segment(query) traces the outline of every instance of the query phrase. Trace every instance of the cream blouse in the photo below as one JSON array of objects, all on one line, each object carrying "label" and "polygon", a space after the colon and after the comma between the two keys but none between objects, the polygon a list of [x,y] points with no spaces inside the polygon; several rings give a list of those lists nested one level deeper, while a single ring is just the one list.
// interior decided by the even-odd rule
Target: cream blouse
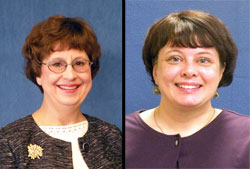
[{"label": "cream blouse", "polygon": [[81,154],[78,142],[78,138],[84,136],[88,129],[88,121],[84,121],[75,124],[63,126],[39,126],[44,132],[52,137],[68,142],[71,142],[72,151],[73,167],[76,169],[89,169],[86,163],[83,158],[82,154]]}]

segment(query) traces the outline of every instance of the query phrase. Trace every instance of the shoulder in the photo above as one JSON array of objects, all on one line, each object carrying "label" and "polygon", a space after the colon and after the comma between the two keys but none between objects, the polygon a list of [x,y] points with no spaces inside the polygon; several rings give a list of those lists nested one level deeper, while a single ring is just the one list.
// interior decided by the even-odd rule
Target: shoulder
[{"label": "shoulder", "polygon": [[126,115],[125,118],[126,123],[132,122],[136,121],[139,116],[140,113],[146,110],[139,110],[137,111]]},{"label": "shoulder", "polygon": [[141,135],[143,136],[147,133],[148,133],[150,128],[149,128],[148,124],[146,124],[143,120],[140,115],[147,111],[141,110],[140,110],[133,113],[126,115],[125,124],[126,131],[125,129],[126,137],[126,141],[127,143],[132,137],[133,139],[141,137]]},{"label": "shoulder", "polygon": [[[226,123],[227,124],[234,125],[235,127],[239,126],[240,127],[245,127],[249,126],[250,121],[250,117],[246,115],[235,112],[230,110],[224,109],[223,109],[222,113],[222,117],[221,117]],[[248,126],[245,126],[246,125]]]},{"label": "shoulder", "polygon": [[226,135],[233,137],[236,139],[242,139],[246,141],[250,142],[249,132],[250,124],[250,117],[246,115],[241,114],[230,110],[223,109],[222,113],[218,116],[218,119],[216,123],[217,128],[219,128],[222,132],[223,130],[223,134]]},{"label": "shoulder", "polygon": [[136,117],[139,113],[139,111],[137,111],[126,115],[125,117],[126,121],[129,120],[135,119]]},{"label": "shoulder", "polygon": [[34,123],[31,115],[27,115],[29,116],[24,117],[13,122],[5,126],[0,129],[0,135],[1,139],[3,137],[7,139],[10,138],[18,138],[18,136],[22,136],[22,135],[27,133],[27,132],[31,131],[34,125]]},{"label": "shoulder", "polygon": [[[232,150],[231,153],[236,154],[235,159],[243,164],[249,164],[249,156],[250,136],[249,138],[250,130],[250,117],[246,115],[242,114],[229,110],[227,110],[223,109],[222,113],[221,113],[215,126],[217,126],[216,127],[213,133],[212,131],[213,137],[213,139],[218,138],[220,139],[216,142],[226,149],[223,151],[228,151]],[[216,135],[215,137],[215,133],[217,133]],[[246,167],[241,167],[244,168]]]},{"label": "shoulder", "polygon": [[88,121],[89,125],[87,132],[82,139],[83,142],[88,143],[91,149],[85,157],[84,156],[85,160],[89,160],[93,168],[99,168],[98,165],[106,166],[106,168],[121,168],[122,160],[122,137],[120,129],[118,127],[98,118],[91,116],[87,114],[84,114],[84,115]]},{"label": "shoulder", "polygon": [[112,133],[115,134],[121,135],[121,133],[120,129],[116,126],[105,121],[87,114],[84,114],[84,115],[88,121],[89,125],[89,130],[95,130],[95,132],[107,133],[112,134]]},{"label": "shoulder", "polygon": [[141,125],[142,123],[141,115],[143,114],[143,117],[149,114],[147,112],[150,110],[139,110],[137,111],[126,115],[125,119],[125,123],[126,129],[133,128],[135,128]]},{"label": "shoulder", "polygon": [[133,128],[136,126],[137,126],[137,120],[139,117],[139,111],[132,113],[126,115],[125,118],[125,122],[126,132],[127,134],[128,129]]},{"label": "shoulder", "polygon": [[23,155],[19,155],[26,153],[26,149],[28,140],[32,137],[32,135],[36,133],[35,131],[34,133],[35,126],[31,115],[29,115],[5,126],[0,129],[0,150],[1,148],[0,155],[0,163],[1,163],[6,160],[6,165],[15,161],[14,157],[18,158]]},{"label": "shoulder", "polygon": [[85,141],[88,141],[91,145],[92,148],[95,149],[94,147],[97,147],[95,148],[100,149],[100,146],[104,146],[105,148],[111,152],[111,151],[120,156],[121,155],[122,145],[122,135],[120,129],[114,125],[113,125],[98,118],[85,114],[84,115],[88,121],[89,125],[88,130],[86,134],[83,138],[88,139]]}]

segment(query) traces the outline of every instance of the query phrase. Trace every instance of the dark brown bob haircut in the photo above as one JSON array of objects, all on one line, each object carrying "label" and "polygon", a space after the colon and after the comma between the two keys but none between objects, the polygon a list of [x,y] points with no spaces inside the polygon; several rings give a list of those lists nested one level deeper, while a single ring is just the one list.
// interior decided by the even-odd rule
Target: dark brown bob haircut
[{"label": "dark brown bob haircut", "polygon": [[97,41],[97,38],[94,32],[85,20],[81,18],[68,18],[63,16],[57,15],[58,16],[53,16],[37,24],[32,28],[30,33],[27,37],[24,45],[22,50],[25,60],[25,69],[26,77],[39,87],[39,88],[43,94],[43,90],[41,86],[37,84],[36,77],[40,77],[41,73],[41,65],[42,61],[52,53],[56,51],[60,51],[64,50],[75,49],[83,51],[84,50],[87,54],[89,58],[93,63],[91,67],[91,73],[93,79],[95,77],[99,69],[100,65],[99,61],[101,53],[100,45]]},{"label": "dark brown bob haircut", "polygon": [[230,85],[233,79],[233,73],[235,68],[238,51],[236,46],[229,32],[224,24],[218,19],[216,17],[209,14],[201,11],[191,10],[181,11],[183,12],[172,13],[164,17],[152,25],[149,30],[146,37],[144,44],[142,55],[146,70],[151,77],[151,81],[156,85],[152,74],[153,72],[153,67],[157,62],[159,50],[163,48],[166,44],[172,47],[184,47],[195,48],[200,47],[209,48],[214,47],[217,51],[219,55],[220,64],[225,68],[223,75],[218,87]]}]

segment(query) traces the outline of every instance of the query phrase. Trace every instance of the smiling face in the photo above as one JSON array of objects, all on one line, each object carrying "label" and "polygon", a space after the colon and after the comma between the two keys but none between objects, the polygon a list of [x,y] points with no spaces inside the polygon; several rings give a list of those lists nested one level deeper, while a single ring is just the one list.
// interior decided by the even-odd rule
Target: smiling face
[{"label": "smiling face", "polygon": [[[49,105],[53,105],[58,106],[62,105],[71,106],[80,106],[83,101],[86,97],[90,90],[92,85],[91,69],[81,73],[76,72],[71,65],[68,65],[65,71],[61,73],[55,73],[49,70],[48,65],[41,65],[41,76],[36,78],[38,84],[41,85],[44,91],[44,102]],[[69,64],[78,60],[89,60],[89,59],[85,51],[81,51],[74,49],[69,49],[71,50],[56,51],[43,60],[43,63],[59,62],[62,61]]]},{"label": "smiling face", "polygon": [[155,82],[159,87],[162,97],[162,103],[167,104],[172,106],[183,107],[197,107],[206,105],[211,104],[211,100],[214,95],[216,91],[223,74],[224,68],[220,66],[219,57],[218,53],[215,48],[196,48],[174,47],[170,47],[166,45],[159,51],[157,63],[154,66],[153,71],[153,75]]}]

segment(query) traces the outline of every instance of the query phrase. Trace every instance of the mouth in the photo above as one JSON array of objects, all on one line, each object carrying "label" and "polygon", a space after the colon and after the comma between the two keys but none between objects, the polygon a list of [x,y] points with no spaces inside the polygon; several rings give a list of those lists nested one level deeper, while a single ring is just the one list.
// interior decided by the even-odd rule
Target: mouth
[{"label": "mouth", "polygon": [[197,89],[201,87],[203,85],[187,85],[179,84],[175,84],[176,86],[184,89]]},{"label": "mouth", "polygon": [[175,83],[175,86],[179,88],[181,91],[190,93],[191,92],[195,92],[199,90],[199,89],[203,86],[197,83],[188,83],[184,82],[186,83]]},{"label": "mouth", "polygon": [[75,89],[79,88],[80,85],[57,85],[60,89],[65,90],[77,90]]}]

